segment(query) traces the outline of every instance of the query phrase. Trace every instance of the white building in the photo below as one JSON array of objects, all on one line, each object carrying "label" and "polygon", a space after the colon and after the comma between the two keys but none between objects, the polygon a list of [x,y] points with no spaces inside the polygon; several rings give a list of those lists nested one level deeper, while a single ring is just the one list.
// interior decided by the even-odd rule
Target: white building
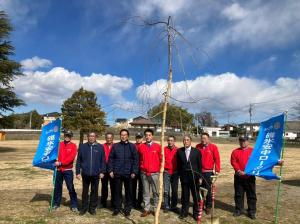
[{"label": "white building", "polygon": [[295,140],[295,139],[300,137],[300,121],[287,121],[286,124],[285,137],[284,135],[285,139],[294,140]]},{"label": "white building", "polygon": [[115,122],[114,127],[117,128],[129,128],[131,127],[130,122],[132,122],[132,119],[120,118],[116,119]]},{"label": "white building", "polygon": [[244,122],[246,123],[242,123],[238,125],[239,127],[245,130],[247,131],[245,132],[250,132],[250,131],[254,132],[258,132],[259,130],[259,123],[250,123]]},{"label": "white building", "polygon": [[211,137],[221,137],[226,138],[230,137],[230,131],[221,130],[223,129],[220,127],[205,127],[204,125],[203,130],[203,131],[208,133]]}]

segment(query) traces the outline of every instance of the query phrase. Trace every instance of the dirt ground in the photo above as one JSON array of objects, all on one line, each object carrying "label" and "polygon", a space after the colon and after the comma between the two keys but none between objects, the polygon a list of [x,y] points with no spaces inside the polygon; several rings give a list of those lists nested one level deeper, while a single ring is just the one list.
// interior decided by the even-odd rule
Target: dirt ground
[{"label": "dirt ground", "polygon": [[[48,212],[52,188],[52,175],[51,171],[43,170],[38,168],[32,167],[32,161],[38,142],[36,141],[2,141],[0,147],[0,223],[94,223],[153,223],[154,219],[152,215],[146,218],[140,218],[141,211],[133,210],[130,219],[127,219],[123,216],[112,217],[110,209],[98,209],[96,216],[87,215],[81,216],[72,213],[69,209],[69,197],[65,185],[64,188],[62,205],[59,210],[51,213]],[[277,181],[268,181],[258,178],[257,183],[258,208],[256,221],[252,221],[244,215],[235,219],[232,215],[234,208],[233,193],[233,171],[229,162],[231,151],[237,145],[223,144],[218,144],[222,161],[222,169],[221,174],[217,182],[216,208],[215,213],[220,219],[220,223],[273,223],[275,207],[277,187]],[[280,223],[299,223],[300,217],[300,148],[286,148],[284,156],[285,164],[283,171],[283,179],[279,217]],[[161,223],[195,223],[195,221],[190,217],[183,221],[179,220],[177,214],[173,213],[166,213],[161,212],[160,217]],[[79,204],[81,203],[81,181],[74,180],[76,190],[78,194]],[[203,223],[209,223],[209,217],[204,214]]]}]

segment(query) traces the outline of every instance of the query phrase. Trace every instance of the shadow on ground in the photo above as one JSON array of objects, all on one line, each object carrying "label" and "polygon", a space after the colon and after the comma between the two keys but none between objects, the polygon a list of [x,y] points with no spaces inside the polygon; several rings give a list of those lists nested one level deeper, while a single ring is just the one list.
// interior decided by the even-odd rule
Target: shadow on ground
[{"label": "shadow on ground", "polygon": [[282,181],[282,183],[287,185],[299,187],[300,185],[300,179],[294,179],[290,180],[286,180]]},{"label": "shadow on ground", "polygon": [[14,152],[18,150],[17,149],[8,147],[0,147],[0,153]]},{"label": "shadow on ground", "polygon": [[[47,201],[49,204],[50,206],[51,202],[51,194],[36,193],[30,201],[30,202],[34,202]],[[64,197],[62,197],[61,204],[61,205],[66,206],[70,206],[70,200],[68,200]],[[78,201],[78,206],[80,207],[82,202],[79,198],[77,201]]]},{"label": "shadow on ground", "polygon": [[235,208],[233,205],[229,204],[219,200],[215,200],[215,208],[219,208],[218,209],[232,213],[234,212]]}]

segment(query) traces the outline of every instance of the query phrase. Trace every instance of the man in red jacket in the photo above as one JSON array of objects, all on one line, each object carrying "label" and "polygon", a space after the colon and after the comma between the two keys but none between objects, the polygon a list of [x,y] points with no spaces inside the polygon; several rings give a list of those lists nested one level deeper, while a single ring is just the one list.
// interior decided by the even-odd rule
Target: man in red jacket
[{"label": "man in red jacket", "polygon": [[235,209],[234,216],[240,216],[243,211],[244,207],[244,195],[246,191],[248,209],[248,215],[251,219],[255,219],[256,207],[256,200],[257,202],[256,193],[256,187],[255,180],[256,180],[255,176],[251,176],[245,175],[244,170],[252,152],[253,148],[249,146],[248,136],[239,136],[239,143],[240,147],[234,150],[231,155],[231,165],[235,171],[234,180],[234,187],[235,193],[234,197],[235,201]]},{"label": "man in red jacket", "polygon": [[[141,205],[143,200],[143,189],[141,177],[140,172],[138,172],[138,173],[132,181],[132,186],[133,204],[134,208],[139,209],[143,208],[142,207]],[[143,143],[143,134],[141,133],[137,133],[135,139],[136,139],[136,143],[135,144],[138,151],[139,153],[139,148]],[[138,189],[137,187],[138,185]]]},{"label": "man in red jacket", "polygon": [[[257,200],[256,193],[256,180],[255,176],[251,176],[244,174],[244,170],[251,155],[253,148],[249,146],[248,136],[239,136],[239,143],[240,147],[234,150],[231,155],[231,164],[235,172],[234,179],[234,187],[235,193],[234,197],[235,203],[235,212],[232,214],[235,216],[240,216],[244,209],[244,195],[246,191],[246,193],[248,208],[248,217],[252,219],[256,219],[256,204]],[[279,160],[277,165],[283,165],[283,161]]]},{"label": "man in red jacket", "polygon": [[[178,192],[178,182],[177,163],[177,159],[176,155],[177,151],[177,147],[175,145],[175,136],[170,135],[172,136],[168,136],[168,141],[167,139],[168,145],[164,149],[165,162],[164,171],[164,176],[163,180],[164,184],[164,212],[168,212],[170,210],[176,212],[177,212]],[[170,188],[171,187],[172,193],[171,200],[171,204],[170,201]]]},{"label": "man in red jacket", "polygon": [[65,180],[67,188],[69,192],[71,203],[71,210],[74,212],[78,212],[77,201],[77,195],[74,188],[73,179],[73,163],[77,153],[77,148],[75,144],[71,142],[71,141],[73,134],[71,131],[66,131],[64,135],[64,141],[60,142],[58,159],[54,164],[57,168],[57,172],[55,181],[54,198],[53,209],[55,210],[59,208],[60,206],[62,195],[62,190],[63,180]]},{"label": "man in red jacket", "polygon": [[[111,204],[113,208],[115,206],[113,205],[114,199],[114,191],[113,186],[114,188],[113,180],[108,173],[107,171],[104,176],[101,180],[102,185],[101,190],[101,203],[104,208],[108,207],[107,206],[108,190],[108,181],[110,185],[111,200]],[[108,161],[109,155],[113,146],[114,134],[110,132],[109,132],[105,134],[105,141],[107,141],[103,144],[105,155],[106,167],[108,167]]]},{"label": "man in red jacket", "polygon": [[[144,132],[146,142],[142,144],[139,148],[140,169],[142,182],[143,186],[143,191],[144,211],[141,215],[141,217],[146,217],[152,213],[154,216],[154,212],[157,206],[159,194],[158,193],[158,183],[160,166],[161,158],[161,146],[153,141],[153,135],[154,133],[152,129],[146,129]],[[153,195],[154,206],[152,211],[150,211],[150,187]]]},{"label": "man in red jacket", "polygon": [[220,171],[220,159],[218,147],[214,144],[211,143],[209,134],[207,133],[202,133],[201,136],[201,143],[197,145],[196,144],[196,148],[200,150],[202,157],[202,174],[203,176],[202,187],[206,188],[208,191],[206,198],[205,207],[206,207],[205,211],[208,216],[211,212],[212,204],[212,200],[211,187],[212,183],[211,176],[215,174],[218,175]]}]

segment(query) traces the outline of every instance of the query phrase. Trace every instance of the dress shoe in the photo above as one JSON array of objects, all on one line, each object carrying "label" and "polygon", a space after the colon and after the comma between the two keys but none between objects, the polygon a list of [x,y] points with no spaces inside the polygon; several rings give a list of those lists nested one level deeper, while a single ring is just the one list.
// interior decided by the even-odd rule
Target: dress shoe
[{"label": "dress shoe", "polygon": [[188,217],[188,214],[180,214],[179,219],[183,219]]},{"label": "dress shoe", "polygon": [[125,209],[124,213],[125,217],[129,217],[131,213],[130,211],[126,211]]},{"label": "dress shoe", "polygon": [[241,212],[238,210],[234,212],[233,215],[235,217],[237,217],[241,215]]},{"label": "dress shoe", "polygon": [[141,215],[141,217],[145,217],[151,214],[151,212],[149,211],[144,211]]},{"label": "dress shoe", "polygon": [[79,214],[80,215],[82,216],[83,215],[88,211],[86,210],[81,210]]},{"label": "dress shoe", "polygon": [[96,211],[94,210],[89,210],[89,213],[92,215],[96,215]]},{"label": "dress shoe", "polygon": [[114,210],[114,213],[113,211],[112,216],[116,216],[121,212],[118,210]]},{"label": "dress shoe", "polygon": [[210,215],[211,213],[211,208],[206,208],[205,211],[206,215]]},{"label": "dress shoe", "polygon": [[249,213],[248,216],[249,218],[254,220],[255,218],[256,220],[256,217],[254,213]]}]

